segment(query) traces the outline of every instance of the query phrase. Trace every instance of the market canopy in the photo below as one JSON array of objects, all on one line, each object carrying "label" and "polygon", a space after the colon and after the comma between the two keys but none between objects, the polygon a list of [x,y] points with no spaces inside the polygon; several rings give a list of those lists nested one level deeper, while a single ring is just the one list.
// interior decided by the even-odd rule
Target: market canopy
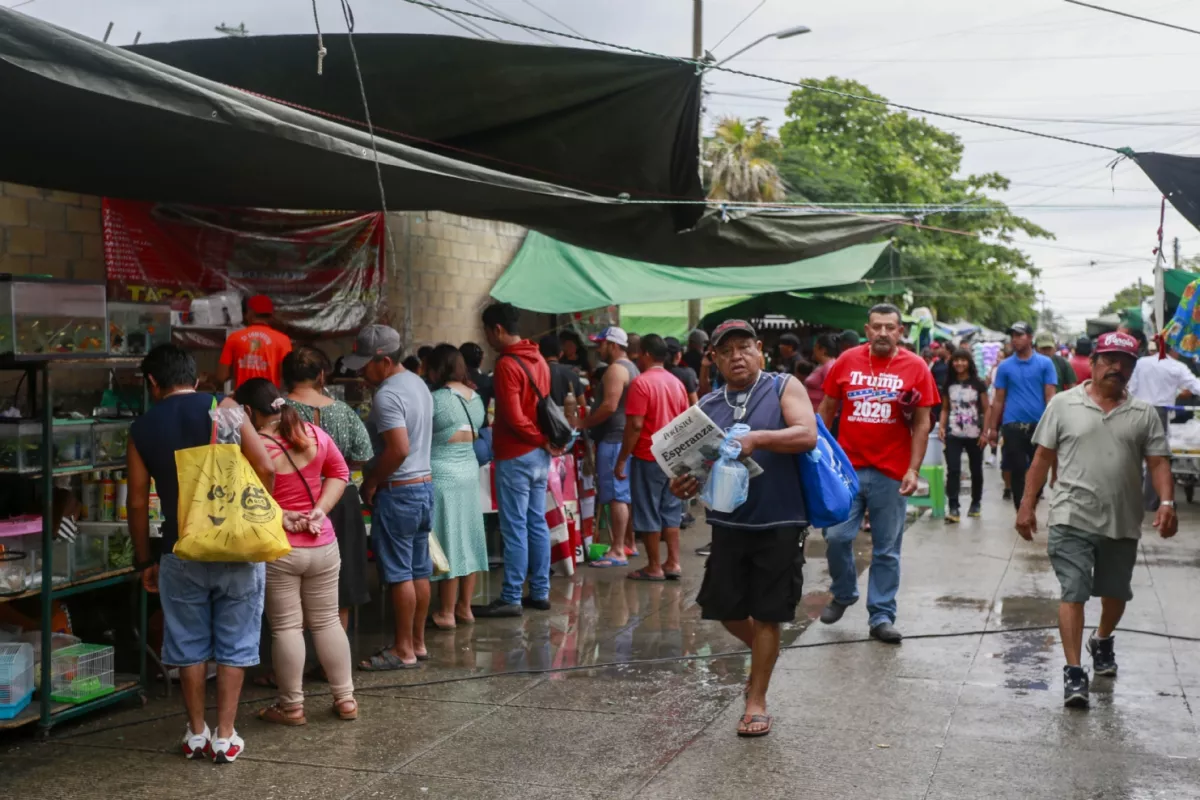
[{"label": "market canopy", "polygon": [[743,266],[784,263],[876,238],[900,220],[847,214],[706,212],[697,174],[700,80],[693,67],[673,60],[587,50],[413,35],[355,35],[377,136],[368,134],[346,36],[329,35],[323,76],[315,76],[315,40],[310,36],[220,39],[149,46],[134,51],[115,47],[0,7],[0,103],[10,124],[0,126],[0,151],[21,156],[0,159],[0,180],[132,200],[277,209],[382,210],[381,184],[388,210],[438,210],[529,226],[567,241],[628,257],[684,266]]},{"label": "market canopy", "polygon": [[718,267],[696,270],[631,260],[571,245],[531,231],[517,255],[491,291],[492,297],[531,311],[546,313],[568,313],[624,304],[755,294],[826,287],[857,281],[872,268],[889,243],[885,242],[856,245],[809,259],[771,267]]},{"label": "market canopy", "polygon": [[702,320],[702,327],[711,328],[729,319],[761,320],[769,316],[781,316],[798,323],[844,330],[860,330],[866,323],[868,307],[809,293],[782,292],[751,297],[740,303],[706,314]]},{"label": "market canopy", "polygon": [[1182,156],[1150,152],[1131,154],[1132,158],[1177,210],[1195,227],[1200,228],[1200,157],[1192,156]]},{"label": "market canopy", "polygon": [[[684,340],[693,328],[689,324],[689,302],[684,300],[621,305],[619,318],[621,327],[628,332],[643,335],[654,333],[664,337],[672,336]],[[707,312],[715,312],[748,299],[746,296],[705,298],[702,305]]]}]

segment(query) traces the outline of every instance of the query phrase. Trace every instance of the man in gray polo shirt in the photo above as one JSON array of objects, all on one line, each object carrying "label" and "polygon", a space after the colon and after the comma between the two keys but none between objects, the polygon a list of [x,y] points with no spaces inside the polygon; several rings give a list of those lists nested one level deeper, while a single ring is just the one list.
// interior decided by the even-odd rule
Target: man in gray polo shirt
[{"label": "man in gray polo shirt", "polygon": [[1164,430],[1154,408],[1126,392],[1138,355],[1138,341],[1128,334],[1116,332],[1099,336],[1091,358],[1093,379],[1053,397],[1033,436],[1036,449],[1016,523],[1018,534],[1030,542],[1036,532],[1036,502],[1051,467],[1057,460],[1058,476],[1050,502],[1048,552],[1061,586],[1059,625],[1066,662],[1064,669],[1064,704],[1073,707],[1088,707],[1089,678],[1081,663],[1085,602],[1095,595],[1102,599],[1101,621],[1088,643],[1095,676],[1115,676],[1117,669],[1112,635],[1132,595],[1131,584],[1143,519],[1142,462],[1146,464],[1161,502],[1153,523],[1163,538],[1173,537],[1178,527],[1174,504],[1174,484]]},{"label": "man in gray polo shirt", "polygon": [[373,509],[372,543],[381,582],[390,585],[395,617],[395,641],[359,666],[368,670],[412,669],[428,656],[423,637],[430,600],[430,577],[433,572],[428,543],[432,524],[433,496],[430,463],[433,407],[431,393],[422,379],[402,366],[403,355],[399,333],[386,325],[371,325],[360,330],[353,355],[344,357],[343,364],[349,369],[360,371],[365,381],[376,388],[368,421],[375,457],[365,470],[361,493],[363,501]]}]

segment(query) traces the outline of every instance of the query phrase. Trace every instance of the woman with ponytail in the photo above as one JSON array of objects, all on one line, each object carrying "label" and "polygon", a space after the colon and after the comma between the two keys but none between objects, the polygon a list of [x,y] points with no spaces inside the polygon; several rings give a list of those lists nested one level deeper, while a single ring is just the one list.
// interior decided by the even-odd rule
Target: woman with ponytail
[{"label": "woman with ponytail", "polygon": [[286,725],[305,725],[303,682],[305,647],[303,633],[306,621],[334,698],[334,713],[345,720],[356,719],[358,708],[353,696],[350,647],[338,614],[339,549],[328,514],[338,503],[349,479],[349,470],[338,448],[322,429],[303,420],[270,381],[257,377],[240,385],[234,399],[245,407],[274,464],[276,475],[273,496],[285,513],[285,521],[292,552],[266,566],[266,612],[272,631],[272,652],[275,678],[279,691],[277,703],[260,711],[260,719]]}]

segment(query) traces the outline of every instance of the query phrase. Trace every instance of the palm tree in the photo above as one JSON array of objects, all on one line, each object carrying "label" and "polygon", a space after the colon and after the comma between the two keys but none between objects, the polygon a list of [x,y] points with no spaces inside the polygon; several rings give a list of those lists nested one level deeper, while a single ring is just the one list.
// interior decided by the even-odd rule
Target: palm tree
[{"label": "palm tree", "polygon": [[779,140],[771,135],[764,118],[757,118],[747,122],[735,117],[726,117],[719,121],[713,137],[706,140],[704,151],[704,166],[709,185],[709,199],[749,202],[770,202],[784,200],[787,191],[776,164],[781,148]]}]

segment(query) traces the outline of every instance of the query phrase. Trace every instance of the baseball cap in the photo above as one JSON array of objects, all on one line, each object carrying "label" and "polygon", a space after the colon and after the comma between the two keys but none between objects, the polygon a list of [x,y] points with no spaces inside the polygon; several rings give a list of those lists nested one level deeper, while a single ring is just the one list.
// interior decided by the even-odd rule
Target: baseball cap
[{"label": "baseball cap", "polygon": [[263,316],[271,316],[274,312],[274,307],[273,302],[268,296],[259,294],[251,297],[247,300],[247,308],[256,314]]},{"label": "baseball cap", "polygon": [[1094,354],[1115,353],[1123,353],[1134,358],[1138,358],[1140,345],[1137,339],[1133,335],[1118,331],[1103,334],[1096,339],[1094,350]]},{"label": "baseball cap", "polygon": [[1041,331],[1036,334],[1034,343],[1037,348],[1050,347],[1054,347],[1057,343],[1053,334],[1048,331]]},{"label": "baseball cap", "polygon": [[629,340],[627,334],[621,327],[611,326],[602,330],[598,333],[589,337],[590,341],[597,343],[606,342],[611,342],[622,347],[628,347]]},{"label": "baseball cap", "polygon": [[707,332],[698,328],[690,332],[687,340],[689,344],[693,344],[693,343],[702,345],[708,343],[709,339],[709,336]]},{"label": "baseball cap", "polygon": [[711,338],[711,343],[714,348],[720,346],[723,340],[732,334],[741,333],[748,335],[752,338],[758,339],[755,329],[747,321],[734,319],[721,323],[713,332]]},{"label": "baseball cap", "polygon": [[1007,330],[1008,335],[1033,334],[1033,329],[1027,322],[1015,322]]},{"label": "baseball cap", "polygon": [[399,333],[393,328],[383,325],[369,325],[361,329],[355,342],[353,354],[343,357],[342,362],[344,368],[356,372],[360,370],[377,356],[393,354],[401,350],[401,339]]},{"label": "baseball cap", "polygon": [[664,341],[667,347],[668,353],[675,354],[682,352],[682,346],[679,340],[675,337],[665,337]]}]

